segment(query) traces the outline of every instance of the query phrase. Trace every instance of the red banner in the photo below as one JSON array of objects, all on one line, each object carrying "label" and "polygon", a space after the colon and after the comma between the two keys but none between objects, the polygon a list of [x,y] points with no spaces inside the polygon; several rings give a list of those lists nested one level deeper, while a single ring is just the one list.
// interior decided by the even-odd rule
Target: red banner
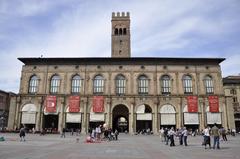
[{"label": "red banner", "polygon": [[102,96],[94,96],[93,99],[93,112],[104,112],[104,97]]},{"label": "red banner", "polygon": [[79,112],[80,110],[80,96],[70,96],[69,99],[69,112]]},{"label": "red banner", "polygon": [[193,113],[194,111],[194,113],[198,112],[198,97],[196,96],[188,96],[187,99],[188,111],[189,113]]},{"label": "red banner", "polygon": [[46,112],[51,113],[55,113],[56,111],[56,104],[57,100],[56,96],[47,96],[46,99],[45,103],[46,111]]},{"label": "red banner", "polygon": [[208,96],[209,106],[209,111],[212,112],[219,112],[219,103],[218,96]]}]

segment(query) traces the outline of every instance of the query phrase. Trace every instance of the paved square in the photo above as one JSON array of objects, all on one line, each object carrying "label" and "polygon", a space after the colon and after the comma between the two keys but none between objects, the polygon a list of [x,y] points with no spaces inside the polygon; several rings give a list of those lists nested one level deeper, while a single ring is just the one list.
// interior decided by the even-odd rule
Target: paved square
[{"label": "paved square", "polygon": [[159,136],[130,135],[120,134],[118,141],[103,141],[100,143],[84,143],[86,136],[81,135],[79,143],[76,142],[76,136],[71,136],[67,133],[66,138],[60,138],[60,135],[50,135],[40,136],[37,134],[27,134],[26,138],[27,142],[20,142],[18,134],[0,134],[5,137],[6,141],[0,143],[0,159],[204,159],[240,159],[240,136],[233,137],[228,135],[228,142],[222,141],[220,142],[221,150],[205,149],[201,144],[202,140],[201,136],[194,137],[188,136],[189,146],[179,146],[177,139],[175,142],[176,146],[174,147],[167,146],[161,142]]}]

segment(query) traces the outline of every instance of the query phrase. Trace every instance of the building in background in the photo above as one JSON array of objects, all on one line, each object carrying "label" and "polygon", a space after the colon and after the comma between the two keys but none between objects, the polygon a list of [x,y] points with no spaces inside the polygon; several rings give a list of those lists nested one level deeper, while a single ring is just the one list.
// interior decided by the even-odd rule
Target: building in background
[{"label": "building in background", "polygon": [[240,100],[240,76],[230,76],[223,78],[223,85],[225,96],[231,98],[232,100],[232,104],[234,111],[234,117],[236,129],[237,132],[240,132]]},{"label": "building in background", "polygon": [[112,45],[111,58],[17,58],[24,63],[22,70],[19,96],[16,100],[16,104],[11,106],[10,112],[12,116],[9,118],[8,127],[14,129],[24,126],[38,130],[60,131],[64,127],[68,128],[79,129],[84,133],[99,125],[106,125],[121,132],[126,132],[134,133],[149,129],[157,134],[161,127],[174,127],[178,128],[184,126],[193,129],[202,129],[207,125],[212,125],[216,123],[230,129],[235,128],[233,113],[232,103],[229,98],[225,98],[223,89],[220,63],[226,59],[220,58],[170,58],[148,57],[131,57],[130,26],[130,17],[129,13],[112,13]]},{"label": "building in background", "polygon": [[17,95],[14,93],[10,92],[6,92],[2,90],[0,90],[0,131],[4,131],[7,127],[9,114],[10,100],[15,97],[15,99]]}]

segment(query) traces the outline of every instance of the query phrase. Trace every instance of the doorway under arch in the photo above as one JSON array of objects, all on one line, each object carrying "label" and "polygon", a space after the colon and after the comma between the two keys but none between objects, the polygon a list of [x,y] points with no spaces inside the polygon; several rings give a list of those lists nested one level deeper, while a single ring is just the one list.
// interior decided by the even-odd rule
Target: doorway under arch
[{"label": "doorway under arch", "polygon": [[120,104],[121,105],[118,105],[113,108],[112,115],[112,129],[115,130],[117,129],[119,132],[129,132],[129,112],[128,108],[124,105]]}]

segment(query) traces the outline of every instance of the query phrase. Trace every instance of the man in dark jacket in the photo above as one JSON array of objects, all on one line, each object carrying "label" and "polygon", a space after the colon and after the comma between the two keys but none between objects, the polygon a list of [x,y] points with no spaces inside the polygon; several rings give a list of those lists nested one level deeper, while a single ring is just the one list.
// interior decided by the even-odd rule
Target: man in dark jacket
[{"label": "man in dark jacket", "polygon": [[22,127],[20,130],[19,137],[20,135],[20,141],[25,141],[25,129]]}]

